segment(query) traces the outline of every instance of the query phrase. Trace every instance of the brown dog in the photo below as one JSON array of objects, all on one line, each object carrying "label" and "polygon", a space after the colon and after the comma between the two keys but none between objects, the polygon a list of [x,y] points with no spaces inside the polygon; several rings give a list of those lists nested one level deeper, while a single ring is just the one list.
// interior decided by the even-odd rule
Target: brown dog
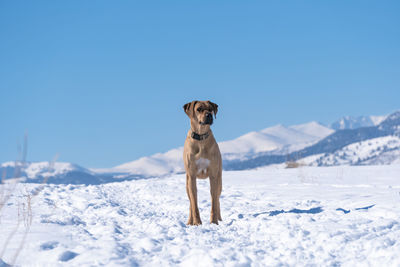
[{"label": "brown dog", "polygon": [[188,133],[184,146],[183,160],[186,172],[186,188],[190,203],[189,217],[187,225],[201,225],[201,221],[197,203],[197,193],[196,178],[205,178],[209,177],[210,182],[211,202],[211,211],[210,222],[217,224],[221,220],[219,199],[222,189],[222,160],[219,148],[210,127],[213,122],[213,113],[215,117],[218,110],[218,105],[209,101],[193,101],[183,106],[185,113],[190,117],[191,128]]}]

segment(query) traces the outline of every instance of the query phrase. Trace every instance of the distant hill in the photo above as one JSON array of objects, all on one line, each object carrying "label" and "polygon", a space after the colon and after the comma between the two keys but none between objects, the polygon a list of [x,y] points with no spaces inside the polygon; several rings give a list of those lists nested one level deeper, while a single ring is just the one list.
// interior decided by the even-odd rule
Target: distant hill
[{"label": "distant hill", "polygon": [[[345,147],[355,143],[361,142],[364,146],[369,144],[363,141],[384,137],[394,136],[394,140],[390,139],[374,140],[381,144],[388,140],[395,142],[396,138],[400,136],[400,111],[398,111],[386,117],[386,119],[376,126],[364,127],[353,129],[339,130],[324,138],[318,142],[312,145],[296,151],[287,154],[286,157],[282,155],[268,153],[256,156],[250,159],[231,162],[227,162],[224,168],[231,170],[249,169],[272,164],[284,163],[288,159],[293,160],[297,160],[315,155],[321,155],[326,158]],[[374,158],[377,160],[373,161],[369,161],[371,165],[374,161],[377,164],[387,164],[396,163],[397,159],[394,157],[389,157],[378,159],[379,155],[389,151],[382,149],[377,155],[375,151],[371,151],[375,153]],[[317,157],[315,160],[318,166],[331,165],[328,161]],[[347,161],[346,164],[367,164],[368,161],[358,161],[355,162],[351,161]],[[364,158],[371,158],[373,155],[364,155]],[[316,164],[308,159],[308,164]],[[395,156],[397,152],[389,152]],[[393,150],[393,151],[397,150],[396,145]]]},{"label": "distant hill", "polygon": [[[224,170],[237,170],[250,169],[275,164],[280,164],[290,161],[298,161],[304,164],[316,166],[390,164],[400,164],[400,110],[388,116],[374,116],[353,118],[345,117],[335,123],[336,131],[317,122],[312,122],[291,126],[278,125],[261,130],[248,133],[232,140],[219,142],[223,163]],[[163,153],[159,153],[119,165],[113,168],[101,169],[88,169],[75,164],[58,162],[51,164],[47,162],[27,162],[23,164],[19,162],[7,162],[0,165],[0,172],[6,179],[15,178],[28,182],[40,183],[44,181],[49,183],[82,184],[95,184],[168,175],[184,172],[182,156],[183,152],[183,146]]]},{"label": "distant hill", "polygon": [[385,120],[387,116],[360,116],[356,117],[352,116],[345,116],[336,121],[330,125],[330,129],[331,128],[335,130],[354,129],[364,127],[375,126],[379,124],[384,120]]},{"label": "distant hill", "polygon": [[[309,123],[287,127],[282,125],[278,125],[255,132],[251,132],[230,141],[219,142],[219,145],[224,163],[234,161],[250,159],[257,155],[264,153],[285,154],[312,145],[335,131],[316,122]],[[107,171],[113,172],[126,173],[130,175],[155,176],[166,175],[166,174],[183,172],[184,168],[182,159],[183,151],[183,146],[169,151],[165,153],[158,153],[148,157],[143,157],[137,160],[123,164]],[[94,170],[97,171],[104,172],[104,170]]]},{"label": "distant hill", "polygon": [[0,173],[4,179],[15,179],[22,182],[39,183],[44,183],[42,182],[57,184],[98,184],[123,180],[133,179],[139,177],[125,175],[119,178],[117,173],[96,173],[75,164],[63,162],[56,162],[52,164],[48,162],[27,162],[23,163],[19,162],[6,162],[1,164],[0,165]]}]

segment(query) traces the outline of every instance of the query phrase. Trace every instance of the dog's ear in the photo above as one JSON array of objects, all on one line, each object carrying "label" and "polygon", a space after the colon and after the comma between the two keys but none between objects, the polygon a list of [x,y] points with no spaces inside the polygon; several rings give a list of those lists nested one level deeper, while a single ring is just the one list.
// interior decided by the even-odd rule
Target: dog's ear
[{"label": "dog's ear", "polygon": [[215,119],[216,117],[216,115],[218,111],[218,105],[210,101],[207,102],[211,105],[214,115]]},{"label": "dog's ear", "polygon": [[184,111],[189,117],[190,118],[192,118],[194,114],[194,108],[195,104],[199,101],[191,101],[193,102],[186,103],[183,107]]}]

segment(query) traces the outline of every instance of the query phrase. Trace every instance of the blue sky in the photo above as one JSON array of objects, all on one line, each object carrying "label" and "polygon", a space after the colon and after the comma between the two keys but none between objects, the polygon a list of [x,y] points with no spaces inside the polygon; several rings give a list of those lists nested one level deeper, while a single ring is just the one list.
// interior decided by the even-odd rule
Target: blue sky
[{"label": "blue sky", "polygon": [[17,145],[28,132],[28,160],[37,161],[50,160],[59,152],[59,160],[77,163],[87,167],[110,167],[148,155],[183,145],[189,122],[181,106],[194,99],[208,99],[218,104],[220,109],[213,129],[218,141],[231,139],[250,131],[262,129],[279,123],[290,125],[314,120],[329,123],[344,115],[381,115],[400,109],[400,1],[54,1],[0,1],[0,125],[0,162],[17,159]]}]

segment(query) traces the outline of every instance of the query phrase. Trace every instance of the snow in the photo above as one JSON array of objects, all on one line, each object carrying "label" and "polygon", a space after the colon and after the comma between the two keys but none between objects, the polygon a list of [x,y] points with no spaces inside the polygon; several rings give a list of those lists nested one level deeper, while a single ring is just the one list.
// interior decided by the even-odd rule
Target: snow
[{"label": "snow", "polygon": [[0,164],[0,168],[9,168],[14,170],[15,166],[21,168],[22,175],[23,175],[29,179],[36,179],[40,176],[41,177],[52,177],[74,171],[81,172],[91,173],[89,170],[75,164],[64,162],[55,162],[51,163],[46,161],[47,162],[25,162],[23,167],[21,162],[7,162]]},{"label": "snow", "polygon": [[370,139],[360,142],[350,144],[330,154],[324,155],[314,155],[300,160],[310,165],[322,165],[326,166],[339,165],[369,165],[392,164],[398,164],[400,157],[400,137],[396,136],[386,136],[382,137]]},{"label": "snow", "polygon": [[338,120],[334,122],[330,125],[331,128],[336,130],[341,129],[354,129],[362,127],[376,126],[378,125],[386,119],[389,116],[386,115],[382,116],[360,116],[356,117],[352,116],[345,116]]},{"label": "snow", "polygon": [[180,172],[184,171],[182,158],[183,156],[183,147],[178,147],[180,148],[173,149],[164,153],[158,153],[154,155],[147,157],[143,157],[137,160],[130,162],[117,166],[110,171],[114,172],[123,172],[142,175],[147,176],[157,176]]},{"label": "snow", "polygon": [[304,124],[286,127],[282,125],[278,125],[264,129],[258,132],[251,132],[236,139],[219,143],[223,158],[236,159],[240,158],[241,155],[246,155],[250,153],[256,153],[281,150],[286,148],[285,152],[300,149],[312,144],[333,133],[334,131],[316,122],[312,122]]},{"label": "snow", "polygon": [[370,116],[371,121],[372,121],[374,126],[376,126],[380,124],[382,122],[388,117],[386,116]]},{"label": "snow", "polygon": [[333,133],[335,131],[330,128],[326,127],[319,123],[315,121],[313,121],[308,123],[297,125],[291,126],[288,128],[294,129],[308,135],[313,136],[317,139],[321,139]]},{"label": "snow", "polygon": [[[249,171],[223,172],[223,191],[221,197],[221,209],[223,221],[218,225],[209,225],[210,206],[209,181],[198,180],[198,200],[203,226],[186,226],[189,204],[186,194],[184,174],[98,185],[57,185],[17,184],[10,198],[1,211],[0,232],[0,262],[11,263],[24,234],[27,224],[23,217],[27,196],[38,190],[38,194],[32,197],[32,224],[23,247],[14,264],[22,266],[82,266],[105,265],[109,266],[126,265],[137,266],[301,266],[307,265],[316,266],[398,266],[400,246],[400,165],[384,166],[361,166],[307,167],[292,169],[269,167]],[[10,184],[0,185],[0,192],[6,193],[16,185]],[[22,222],[17,229],[18,211]],[[6,245],[6,239],[16,230]]]},{"label": "snow", "polygon": [[[322,125],[316,122],[312,122],[303,124],[286,127],[282,125],[278,125],[261,130],[261,131],[248,133],[233,140],[218,142],[223,160],[234,160],[252,156],[256,153],[270,152],[285,153],[297,150],[313,144],[334,132],[333,130]],[[168,151],[164,153],[159,153],[133,161],[125,163],[109,169],[91,169],[90,171],[100,174],[109,173],[118,173],[127,175],[132,174],[147,177],[161,176],[184,172],[184,168],[182,159],[183,151],[183,147],[179,147]]]}]

